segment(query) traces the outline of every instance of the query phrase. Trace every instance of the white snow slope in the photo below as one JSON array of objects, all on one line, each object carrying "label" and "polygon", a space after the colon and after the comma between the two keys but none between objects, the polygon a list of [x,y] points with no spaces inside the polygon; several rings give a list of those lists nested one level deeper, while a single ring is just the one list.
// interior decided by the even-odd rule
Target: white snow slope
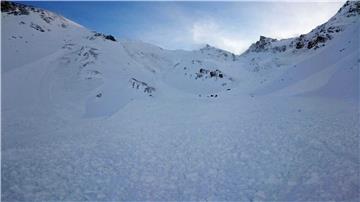
[{"label": "white snow slope", "polygon": [[2,2],[1,70],[2,94],[1,201],[107,201],[168,200],[187,201],[191,200],[272,201],[360,201],[359,144],[359,30],[360,2],[350,0],[326,23],[299,37],[283,40],[278,40],[262,37],[242,55],[235,55],[208,45],[197,51],[171,51],[138,41],[115,39],[108,35],[93,32],[67,19],[45,10],[8,2]]}]

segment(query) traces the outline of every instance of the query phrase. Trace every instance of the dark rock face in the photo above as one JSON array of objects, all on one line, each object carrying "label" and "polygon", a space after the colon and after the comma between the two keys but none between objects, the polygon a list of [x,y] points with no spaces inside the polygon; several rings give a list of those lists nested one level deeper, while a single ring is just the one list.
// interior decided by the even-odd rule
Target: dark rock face
[{"label": "dark rock face", "polygon": [[89,40],[94,40],[98,37],[100,37],[104,39],[116,42],[117,41],[114,36],[110,35],[106,35],[101,33],[95,32],[94,31],[94,35],[87,38],[91,39]]},{"label": "dark rock face", "polygon": [[327,28],[327,32],[330,33],[336,33],[341,31],[343,30],[339,27],[337,27],[331,26]]},{"label": "dark rock face", "polygon": [[305,35],[301,35],[293,40],[290,45],[290,46],[294,46],[295,43],[295,49],[301,49],[305,47],[308,49],[316,48],[315,49],[325,45],[325,42],[332,39],[334,37],[330,34],[342,31],[343,30],[339,27],[331,26],[327,28],[324,23],[323,24],[310,32],[309,34]]},{"label": "dark rock face", "polygon": [[296,49],[300,49],[304,47],[306,45],[301,41],[300,41],[296,43]]},{"label": "dark rock face", "polygon": [[282,52],[286,51],[286,45],[281,45],[283,46],[277,46],[272,49],[274,52]]},{"label": "dark rock face", "polygon": [[259,41],[256,42],[254,46],[254,51],[256,52],[260,52],[265,50],[269,50],[268,49],[271,44],[271,42],[273,42],[277,41],[276,39],[268,38],[264,36],[260,36],[260,37]]},{"label": "dark rock face", "polygon": [[274,43],[278,41],[277,39],[269,38],[264,36],[260,36],[260,40],[255,43],[251,45],[247,52],[261,52],[270,51],[275,53],[278,52],[283,52],[287,50],[287,49],[286,45],[276,46],[274,46]]},{"label": "dark rock face", "polygon": [[307,48],[310,49],[314,47],[320,43],[324,43],[329,39],[323,36],[318,36],[316,37],[312,40],[308,42]]},{"label": "dark rock face", "polygon": [[210,77],[215,77],[216,76],[216,72],[212,71],[210,73]]},{"label": "dark rock face", "polygon": [[11,2],[5,1],[1,1],[1,12],[9,12],[14,11],[16,10],[16,6]]},{"label": "dark rock face", "polygon": [[[64,24],[65,20],[63,17],[59,16],[48,11],[47,11],[37,8],[30,6],[12,2],[6,1],[1,1],[1,11],[2,13],[6,13],[9,15],[28,15],[31,13],[30,12],[39,14],[42,20],[49,24],[54,23],[55,19],[59,19],[63,20],[63,22],[60,26],[65,29],[68,25]],[[34,28],[38,30],[42,32],[40,28]],[[50,31],[49,28],[48,31]]]},{"label": "dark rock face", "polygon": [[155,91],[155,89],[156,88],[152,87],[149,86],[145,88],[144,91],[145,93],[149,93],[149,94]]},{"label": "dark rock face", "polygon": [[154,87],[150,86],[146,83],[142,81],[138,80],[134,78],[131,78],[129,81],[130,85],[131,83],[132,88],[138,89],[142,89],[144,93],[146,93],[150,95],[148,96],[152,96],[151,92],[152,93],[156,91],[156,89]]},{"label": "dark rock face", "polygon": [[111,35],[107,35],[106,37],[105,35],[105,39],[113,41],[116,41],[115,37]]},{"label": "dark rock face", "polygon": [[216,69],[212,71],[207,69],[201,68],[200,67],[199,72],[196,73],[196,75],[195,79],[202,78],[202,77],[207,78],[216,78],[216,79],[218,78],[223,79],[225,77],[224,73],[217,69]]},{"label": "dark rock face", "polygon": [[286,45],[278,45],[277,40],[261,36],[260,37],[259,41],[251,45],[245,53],[254,52],[265,52],[270,51],[274,53],[283,52],[288,50],[311,49],[316,49],[322,47],[326,45],[327,41],[331,40],[338,33],[342,32],[346,27],[342,23],[341,19],[348,18],[352,18],[356,20],[360,19],[360,1],[358,0],[356,1],[347,1],[339,10],[336,15],[327,22],[313,29],[310,33],[301,35],[298,37],[291,39],[290,43]]},{"label": "dark rock face", "polygon": [[297,49],[301,49],[305,46],[306,42],[306,38],[305,40],[306,35],[303,34],[293,40],[290,44],[290,46],[294,46],[295,43],[295,48]]},{"label": "dark rock face", "polygon": [[353,5],[355,6],[350,7],[348,13],[349,13],[349,17],[352,16],[356,15],[360,15],[360,1],[358,1]]},{"label": "dark rock face", "polygon": [[351,17],[355,16],[360,15],[360,1],[347,1],[340,9],[338,12],[339,13],[344,12],[346,17]]},{"label": "dark rock face", "polygon": [[291,46],[295,46],[296,49],[301,49],[305,47],[308,49],[316,49],[326,45],[327,41],[332,39],[336,34],[344,30],[345,26],[333,24],[330,22],[337,20],[339,18],[357,16],[360,14],[360,1],[354,2],[356,1],[347,1],[342,8],[338,11],[337,15],[330,19],[329,22],[323,24],[314,29],[308,34],[299,36],[292,41]]},{"label": "dark rock face", "polygon": [[25,5],[20,4],[7,1],[1,1],[1,12],[4,12],[9,14],[18,15],[29,15],[29,11],[27,10]]},{"label": "dark rock face", "polygon": [[40,26],[36,24],[32,23],[31,23],[30,27],[35,28],[33,29],[37,30],[41,32],[45,32],[45,30]]}]

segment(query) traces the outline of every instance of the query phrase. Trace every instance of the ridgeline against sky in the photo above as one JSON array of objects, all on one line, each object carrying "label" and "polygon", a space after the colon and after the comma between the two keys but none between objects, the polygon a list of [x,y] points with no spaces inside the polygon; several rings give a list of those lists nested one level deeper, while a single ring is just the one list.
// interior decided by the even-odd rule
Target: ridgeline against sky
[{"label": "ridgeline against sky", "polygon": [[325,22],[341,7],[344,1],[320,3],[315,2],[309,3],[299,2],[295,3],[273,2],[266,3],[262,2],[26,2],[28,4],[47,9],[60,14],[91,29],[111,34],[123,38],[137,39],[158,45],[168,49],[183,49],[190,50],[198,48],[205,44],[209,44],[238,54],[244,51],[262,35],[274,38],[287,38],[308,32],[316,26]]}]

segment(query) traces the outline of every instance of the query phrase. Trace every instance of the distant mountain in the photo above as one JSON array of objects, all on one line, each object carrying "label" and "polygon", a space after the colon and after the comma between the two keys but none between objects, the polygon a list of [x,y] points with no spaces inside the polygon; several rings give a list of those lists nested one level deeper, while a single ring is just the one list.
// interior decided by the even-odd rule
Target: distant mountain
[{"label": "distant mountain", "polygon": [[360,11],[360,1],[347,1],[340,9],[335,16],[334,16],[327,22],[317,27],[307,34],[303,34],[298,37],[287,39],[279,40],[265,37],[261,36],[259,41],[251,45],[245,53],[254,52],[266,52],[266,51],[275,53],[289,51],[298,52],[304,49],[316,49],[326,46],[327,41],[331,40],[341,34],[347,27],[352,25],[358,23],[359,19]]},{"label": "distant mountain", "polygon": [[[63,17],[48,11],[12,2],[4,1],[2,5],[2,12],[4,32],[2,36],[3,46],[7,51],[3,53],[3,59],[2,71],[5,75],[4,81],[15,82],[11,79],[7,80],[6,77],[21,71],[39,71],[35,80],[42,81],[41,75],[49,71],[53,77],[46,86],[58,86],[57,93],[62,97],[71,96],[65,100],[82,101],[85,105],[86,113],[98,107],[102,114],[113,113],[126,103],[138,96],[157,96],[159,92],[164,95],[168,94],[169,90],[175,92],[185,92],[197,97],[225,96],[234,88],[248,93],[262,91],[269,89],[267,85],[273,86],[280,79],[282,84],[277,86],[283,88],[298,80],[303,80],[327,66],[315,67],[310,70],[300,65],[322,53],[336,51],[340,51],[344,54],[358,47],[352,47],[357,43],[347,41],[357,40],[356,35],[351,35],[345,39],[340,39],[359,25],[359,2],[348,2],[340,9],[338,13],[327,22],[308,33],[291,39],[277,40],[261,36],[259,41],[255,43],[241,56],[207,45],[199,50],[193,51],[175,51],[165,50],[156,46],[138,41],[116,39],[112,36],[91,31]],[[32,96],[40,97],[36,94],[28,95],[12,94],[17,97],[7,96],[9,101],[15,99],[24,101]],[[146,83],[145,89],[139,88],[134,88],[134,81]],[[46,84],[33,82],[37,87],[24,83],[24,88],[37,88]],[[294,66],[297,66],[295,75],[289,76]],[[146,86],[154,88],[149,95]],[[69,82],[75,84],[65,88]],[[111,102],[106,107],[101,105]],[[62,93],[66,88],[66,96]],[[8,84],[9,89],[14,84]],[[84,97],[74,99],[80,95]],[[118,102],[112,101],[120,98]],[[21,78],[20,74],[15,76]]]}]

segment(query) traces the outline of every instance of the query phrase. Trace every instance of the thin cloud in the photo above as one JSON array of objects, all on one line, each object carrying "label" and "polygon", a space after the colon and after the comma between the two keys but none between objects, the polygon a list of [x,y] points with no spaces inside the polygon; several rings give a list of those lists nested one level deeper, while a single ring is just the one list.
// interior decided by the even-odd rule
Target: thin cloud
[{"label": "thin cloud", "polygon": [[319,25],[326,22],[329,18],[333,16],[341,6],[343,4],[340,2],[335,2],[331,3],[277,3],[268,8],[268,16],[263,16],[261,24],[264,35],[271,37],[280,39],[285,38],[293,37],[302,34],[307,33]]},{"label": "thin cloud", "polygon": [[194,23],[191,30],[193,42],[196,44],[210,44],[217,47],[227,50],[234,53],[239,53],[243,51],[248,47],[247,45],[248,43],[240,38],[234,36],[235,34],[230,32],[225,29],[221,28],[218,24],[213,21],[209,20],[205,21],[199,22]]},{"label": "thin cloud", "polygon": [[227,2],[215,4],[222,7],[216,10],[202,7],[204,5],[198,6],[198,10],[191,8],[185,3],[174,4],[164,8],[159,7],[157,12],[171,21],[171,25],[154,24],[154,29],[138,35],[139,39],[156,44],[168,49],[185,49],[189,50],[201,47],[205,44],[209,44],[222,49],[238,54],[244,51],[262,35],[269,37],[281,39],[293,37],[310,31],[317,26],[325,22],[336,13],[343,3],[342,1],[322,3],[318,2],[307,3],[275,2],[268,3],[250,2]]}]

